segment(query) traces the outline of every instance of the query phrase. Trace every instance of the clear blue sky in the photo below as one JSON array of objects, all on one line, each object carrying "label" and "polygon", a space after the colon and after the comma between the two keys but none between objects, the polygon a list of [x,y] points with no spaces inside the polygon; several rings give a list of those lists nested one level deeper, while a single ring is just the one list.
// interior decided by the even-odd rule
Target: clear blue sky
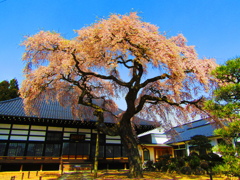
[{"label": "clear blue sky", "polygon": [[24,39],[24,35],[32,35],[41,30],[57,31],[67,38],[73,38],[76,34],[72,31],[80,28],[89,25],[97,20],[97,18],[103,18],[112,13],[125,14],[133,11],[137,11],[144,21],[154,24],[160,27],[160,31],[166,32],[168,36],[173,36],[182,33],[188,40],[188,45],[195,45],[200,58],[206,57],[216,59],[217,63],[222,64],[227,60],[240,55],[240,0],[86,0],[0,0],[0,58],[1,62],[0,71],[0,81],[5,80],[10,80],[16,77],[21,85],[22,78],[22,70],[24,66],[21,57],[25,49],[19,45]]}]

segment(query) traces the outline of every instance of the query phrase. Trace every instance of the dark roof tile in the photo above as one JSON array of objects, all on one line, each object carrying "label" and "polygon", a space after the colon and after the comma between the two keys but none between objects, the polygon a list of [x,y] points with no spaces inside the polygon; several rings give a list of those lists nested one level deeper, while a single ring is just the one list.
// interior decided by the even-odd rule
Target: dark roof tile
[{"label": "dark roof tile", "polygon": [[182,127],[178,126],[174,128],[173,129],[179,134],[168,141],[165,143],[168,144],[180,142],[189,141],[191,138],[192,137],[196,135],[203,135],[209,137],[214,136],[214,134],[213,132],[215,129],[214,125],[211,124],[207,121],[203,119],[201,120],[193,121],[193,122],[182,125]]},{"label": "dark roof tile", "polygon": [[[40,110],[39,114],[40,116],[39,118],[53,119],[70,120],[75,120],[71,112],[71,108],[69,107],[63,107],[56,101],[48,101],[50,102],[43,101],[39,101],[39,102]],[[13,99],[4,101],[0,101],[0,115],[11,116],[30,117],[36,117],[38,116],[30,115],[30,116],[25,113],[23,106],[23,99],[18,97]],[[153,125],[153,123],[149,121],[142,119],[140,119],[140,125]],[[106,117],[105,122],[110,123],[114,123],[112,119]],[[95,121],[97,120],[93,118],[91,121]],[[139,122],[139,117],[138,120]]]}]

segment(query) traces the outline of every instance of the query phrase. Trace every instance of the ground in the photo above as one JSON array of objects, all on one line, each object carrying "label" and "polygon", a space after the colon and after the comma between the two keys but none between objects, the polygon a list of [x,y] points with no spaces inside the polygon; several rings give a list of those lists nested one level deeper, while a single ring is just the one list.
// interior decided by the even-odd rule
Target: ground
[{"label": "ground", "polygon": [[[90,171],[65,173],[66,174],[60,175],[59,171],[28,171],[18,172],[14,171],[16,172],[0,172],[0,179],[3,180],[91,180],[93,179],[93,175]],[[144,178],[140,179],[142,180],[151,180],[155,179],[162,180],[193,180],[209,180],[209,176],[186,175],[170,174],[163,173],[157,172],[144,172]],[[106,170],[102,171],[99,171],[98,176],[100,177],[95,180],[103,180],[101,179],[107,180],[128,179],[127,176],[127,171],[121,170],[122,171],[112,170],[107,171]],[[239,178],[231,177],[233,178],[228,178],[222,175],[217,175],[213,176],[213,180],[236,180]],[[13,178],[15,175],[15,179]]]}]

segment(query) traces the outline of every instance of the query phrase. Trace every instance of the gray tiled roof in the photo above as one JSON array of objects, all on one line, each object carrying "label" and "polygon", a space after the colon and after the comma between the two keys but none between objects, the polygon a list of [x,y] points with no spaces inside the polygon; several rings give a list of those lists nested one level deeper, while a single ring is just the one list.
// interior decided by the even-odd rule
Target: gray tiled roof
[{"label": "gray tiled roof", "polygon": [[[56,101],[48,101],[50,102],[42,101],[38,101],[40,102],[36,105],[40,107],[39,118],[53,119],[70,120],[75,120],[71,112],[71,111],[70,107],[63,107]],[[23,99],[22,99],[18,97],[13,99],[4,101],[0,101],[0,115],[10,116],[29,117],[36,117],[38,116],[30,115],[30,116],[25,113],[23,106]],[[140,121],[140,125],[152,125],[152,123],[148,121],[141,119]],[[113,119],[107,118],[109,119],[105,119],[105,122],[109,123],[113,123]],[[97,120],[93,118],[91,121],[95,121]]]},{"label": "gray tiled roof", "polygon": [[[65,108],[64,108],[58,104],[60,103],[50,101],[47,103],[44,101],[41,102],[41,104],[39,100],[40,111],[40,118],[60,119],[73,119],[70,108],[69,107]],[[0,102],[0,115],[18,116],[25,117],[36,117],[38,116],[30,115],[30,116],[25,113],[23,106],[23,100],[20,98],[14,98],[14,99],[3,101]]]},{"label": "gray tiled roof", "polygon": [[211,124],[207,121],[203,119],[202,120],[198,120],[191,123],[184,124],[182,127],[178,126],[173,129],[179,134],[165,143],[167,144],[171,144],[173,143],[180,142],[189,141],[191,138],[192,137],[196,135],[203,135],[209,137],[214,136],[213,132],[215,129],[214,125]]}]

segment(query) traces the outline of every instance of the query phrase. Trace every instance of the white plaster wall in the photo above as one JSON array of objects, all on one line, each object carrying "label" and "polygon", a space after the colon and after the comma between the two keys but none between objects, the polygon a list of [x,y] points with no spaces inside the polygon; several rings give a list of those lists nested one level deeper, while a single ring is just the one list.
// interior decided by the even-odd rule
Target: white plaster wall
[{"label": "white plaster wall", "polygon": [[217,141],[217,139],[211,139],[211,142],[210,142],[212,146],[214,146],[218,144]]},{"label": "white plaster wall", "polygon": [[150,160],[154,162],[155,162],[154,155],[154,148],[152,147],[147,148],[149,149],[150,156]]},{"label": "white plaster wall", "polygon": [[[149,149],[150,159],[151,161],[155,162],[154,155],[154,147],[147,147],[148,151]],[[138,150],[139,148],[139,153],[142,158],[142,160],[144,160],[143,153],[143,151],[141,147],[139,146]]]},{"label": "white plaster wall", "polygon": [[152,143],[155,144],[163,144],[167,141],[169,140],[167,138],[166,135],[163,135],[159,134],[161,135],[155,134],[151,134],[152,139]]}]

